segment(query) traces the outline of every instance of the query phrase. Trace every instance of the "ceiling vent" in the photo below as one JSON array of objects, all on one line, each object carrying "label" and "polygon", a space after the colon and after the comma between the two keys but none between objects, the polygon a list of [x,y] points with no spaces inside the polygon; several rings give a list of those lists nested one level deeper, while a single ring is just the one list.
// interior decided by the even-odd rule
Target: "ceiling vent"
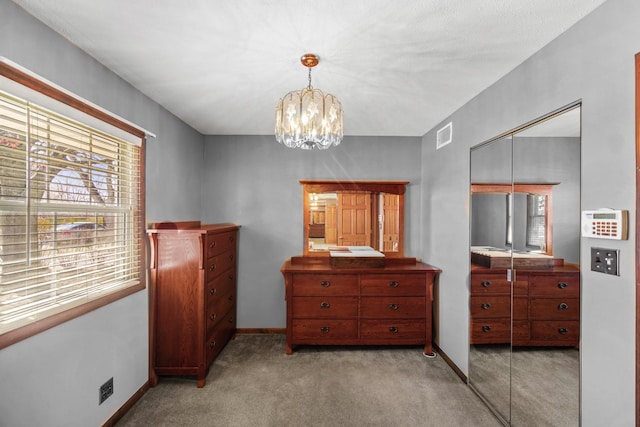
[{"label": "ceiling vent", "polygon": [[448,144],[452,141],[452,122],[449,123],[437,131],[437,144],[436,149],[439,149]]}]

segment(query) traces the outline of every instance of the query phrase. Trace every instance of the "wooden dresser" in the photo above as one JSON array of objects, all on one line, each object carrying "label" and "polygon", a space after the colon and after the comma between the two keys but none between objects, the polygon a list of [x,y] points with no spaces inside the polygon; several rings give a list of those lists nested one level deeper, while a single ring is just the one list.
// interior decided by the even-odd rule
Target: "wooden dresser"
[{"label": "wooden dresser", "polygon": [[[516,270],[516,281],[513,286],[513,319],[512,344],[518,346],[577,346],[579,342],[580,318],[580,271],[576,265],[557,265],[549,269]],[[504,269],[493,269],[472,265],[471,272],[471,296],[470,300],[471,330],[471,344],[509,343],[511,336],[510,326],[511,304],[511,286]]]},{"label": "wooden dresser", "polygon": [[203,387],[209,366],[236,331],[236,275],[238,226],[233,224],[219,224],[203,225],[196,221],[152,224],[148,231],[151,249],[150,272],[151,283],[150,298],[150,384],[155,387],[159,375],[187,375],[196,377],[198,387]]},{"label": "wooden dresser", "polygon": [[328,257],[294,257],[284,263],[281,269],[285,281],[287,309],[287,325],[286,354],[292,354],[294,345],[424,345],[425,354],[432,354],[432,308],[434,280],[440,269],[411,259],[387,259],[385,267],[331,267]]}]

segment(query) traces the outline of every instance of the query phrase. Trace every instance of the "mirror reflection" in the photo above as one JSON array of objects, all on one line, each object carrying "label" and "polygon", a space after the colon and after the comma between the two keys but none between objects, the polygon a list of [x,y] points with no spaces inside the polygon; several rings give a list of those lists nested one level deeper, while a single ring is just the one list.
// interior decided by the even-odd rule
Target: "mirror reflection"
[{"label": "mirror reflection", "polygon": [[390,256],[403,256],[404,202],[404,188],[407,182],[396,182],[378,181],[372,182],[334,181],[320,181],[302,180],[304,191],[304,218],[305,254],[309,255],[327,253],[330,248],[338,246],[369,246]]},{"label": "mirror reflection", "polygon": [[508,425],[579,425],[580,262],[580,107],[575,107],[550,116],[530,126],[472,149],[471,156],[470,317],[469,385],[482,396],[496,414]]}]

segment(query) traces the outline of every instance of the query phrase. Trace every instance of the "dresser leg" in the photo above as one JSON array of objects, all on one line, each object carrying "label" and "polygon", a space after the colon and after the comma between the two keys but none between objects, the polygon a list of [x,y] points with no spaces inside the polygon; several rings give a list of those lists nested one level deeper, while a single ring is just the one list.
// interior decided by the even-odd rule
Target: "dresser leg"
[{"label": "dresser leg", "polygon": [[423,353],[424,356],[428,358],[434,358],[436,357],[436,353],[433,350],[432,345],[431,343],[427,343],[424,348]]},{"label": "dresser leg", "polygon": [[203,378],[197,380],[197,387],[199,388],[203,388],[205,386],[206,380],[207,379]]},{"label": "dresser leg", "polygon": [[289,355],[293,354],[293,350],[291,345],[287,342],[286,345],[286,354]]}]

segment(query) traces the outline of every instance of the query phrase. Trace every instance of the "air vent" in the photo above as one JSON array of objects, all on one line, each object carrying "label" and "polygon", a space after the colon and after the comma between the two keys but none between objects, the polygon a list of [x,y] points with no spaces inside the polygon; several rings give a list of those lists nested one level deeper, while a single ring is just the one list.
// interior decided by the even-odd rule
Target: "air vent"
[{"label": "air vent", "polygon": [[437,144],[436,149],[439,149],[448,144],[452,141],[452,122],[449,123],[437,131]]}]

